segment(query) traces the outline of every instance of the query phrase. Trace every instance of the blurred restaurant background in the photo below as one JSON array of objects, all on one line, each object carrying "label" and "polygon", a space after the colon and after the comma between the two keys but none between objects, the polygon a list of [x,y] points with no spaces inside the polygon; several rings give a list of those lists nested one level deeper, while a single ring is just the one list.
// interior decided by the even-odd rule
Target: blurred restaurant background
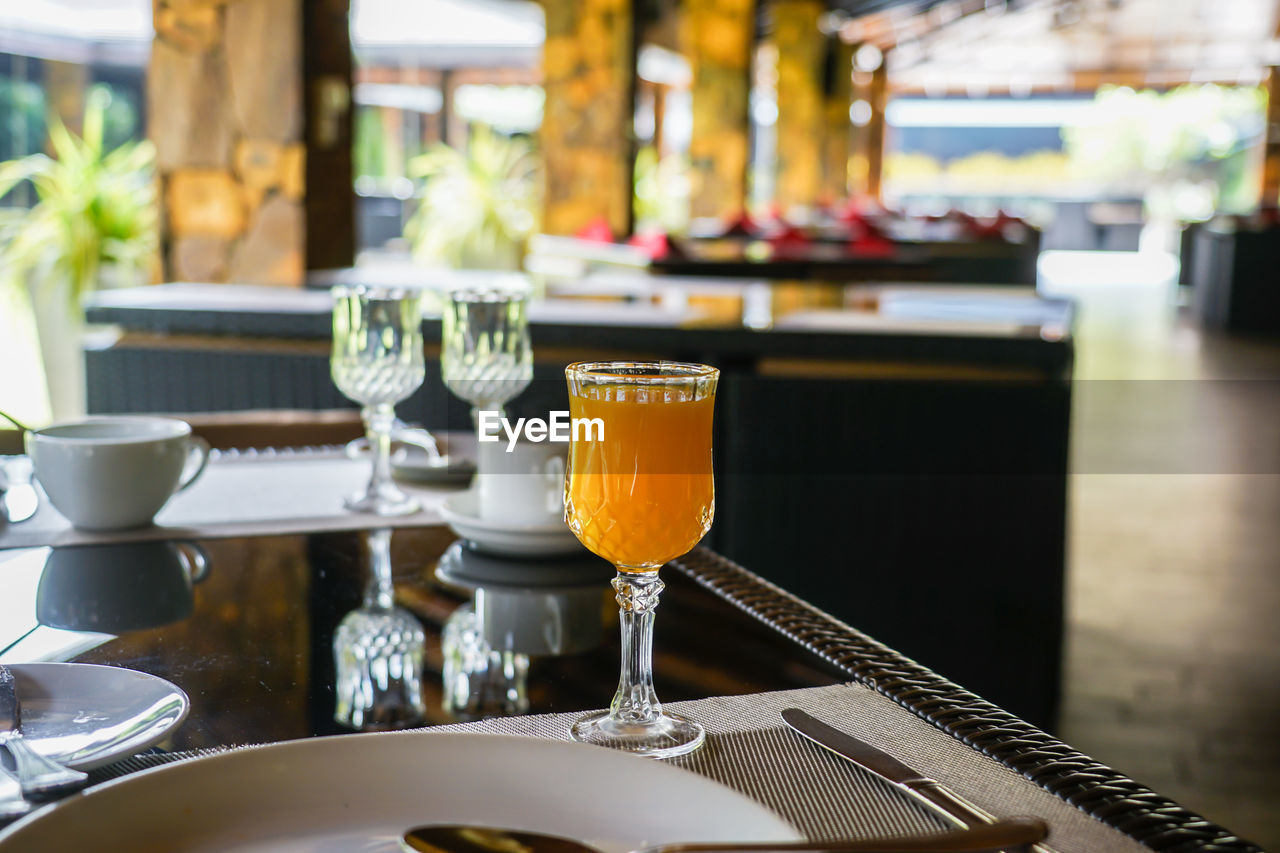
[{"label": "blurred restaurant background", "polygon": [[[522,273],[540,299],[530,310],[537,380],[515,411],[562,407],[564,364],[591,357],[662,357],[709,362],[724,370],[717,416],[717,550],[1121,771],[1264,844],[1280,842],[1280,393],[1280,3],[1270,0],[80,0],[25,0],[0,4],[0,409],[33,426],[86,413],[174,412],[210,429],[241,423],[304,425],[327,437],[360,432],[357,414],[328,379],[329,287],[337,282],[410,284],[432,291]],[[432,429],[467,428],[467,411],[443,391],[437,371],[399,413]],[[429,359],[438,358],[438,302],[428,322]]]}]

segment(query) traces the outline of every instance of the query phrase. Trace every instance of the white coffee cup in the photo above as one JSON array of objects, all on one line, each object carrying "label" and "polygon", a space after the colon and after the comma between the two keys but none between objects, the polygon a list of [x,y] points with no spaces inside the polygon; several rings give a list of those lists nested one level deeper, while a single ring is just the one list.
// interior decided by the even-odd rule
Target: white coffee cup
[{"label": "white coffee cup", "polygon": [[189,486],[203,470],[208,458],[209,444],[193,434],[187,422],[170,418],[122,416],[94,418],[55,425],[27,433],[25,443],[36,477],[54,507],[76,527],[93,530],[123,529],[148,525],[173,494]]},{"label": "white coffee cup", "polygon": [[520,441],[509,450],[507,442],[481,442],[478,447],[476,484],[478,512],[482,520],[499,522],[516,526],[538,526],[563,522],[563,495],[567,453],[567,447],[564,443]]}]

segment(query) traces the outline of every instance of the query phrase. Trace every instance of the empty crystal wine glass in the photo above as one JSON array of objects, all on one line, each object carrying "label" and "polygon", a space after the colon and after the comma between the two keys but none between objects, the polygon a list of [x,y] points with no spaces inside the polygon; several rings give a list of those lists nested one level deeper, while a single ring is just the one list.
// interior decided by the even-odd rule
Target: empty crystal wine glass
[{"label": "empty crystal wine glass", "polygon": [[378,529],[368,533],[370,576],[361,606],[345,616],[336,631],[333,645],[336,673],[336,721],[351,728],[364,730],[398,728],[422,723],[427,715],[422,689],[425,636],[422,626],[411,613],[395,605],[390,551],[391,529]]},{"label": "empty crystal wine glass", "polygon": [[404,515],[419,510],[418,502],[404,493],[392,480],[390,462],[391,431],[395,420],[394,405],[411,395],[424,381],[425,374],[420,295],[407,289],[341,285],[333,288],[333,343],[330,373],[337,388],[346,396],[362,405],[362,415],[373,454],[371,477],[364,492],[347,497],[343,503],[349,510],[384,516]]},{"label": "empty crystal wine glass", "polygon": [[526,388],[532,379],[532,354],[528,322],[528,291],[507,287],[495,288],[465,288],[452,291],[444,307],[442,322],[442,372],[444,383],[451,392],[472,405],[473,422],[480,410],[503,412],[503,406]]}]

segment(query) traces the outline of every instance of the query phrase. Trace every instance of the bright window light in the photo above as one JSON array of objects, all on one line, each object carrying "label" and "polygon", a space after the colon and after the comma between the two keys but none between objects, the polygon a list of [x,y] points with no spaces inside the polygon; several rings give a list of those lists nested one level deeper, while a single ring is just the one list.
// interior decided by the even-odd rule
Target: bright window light
[{"label": "bright window light", "polygon": [[1169,284],[1176,281],[1179,271],[1179,262],[1176,255],[1162,251],[1130,252],[1106,251],[1073,251],[1051,250],[1041,253],[1037,262],[1041,281],[1048,285],[1061,284],[1115,285],[1136,287]]},{"label": "bright window light", "polygon": [[886,108],[886,122],[893,127],[1063,127],[1078,124],[1087,119],[1094,106],[1092,99],[1042,99],[986,100],[899,98],[891,101]]}]

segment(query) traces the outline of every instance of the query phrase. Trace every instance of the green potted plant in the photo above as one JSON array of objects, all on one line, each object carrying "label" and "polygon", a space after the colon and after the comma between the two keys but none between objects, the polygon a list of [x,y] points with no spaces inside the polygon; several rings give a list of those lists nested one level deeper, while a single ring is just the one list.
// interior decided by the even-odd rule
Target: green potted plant
[{"label": "green potted plant", "polygon": [[419,206],[406,225],[405,235],[416,258],[430,264],[470,269],[520,270],[528,238],[534,233],[538,222],[539,200],[538,162],[529,140],[505,136],[484,125],[474,125],[465,152],[440,143],[410,161],[410,174],[425,181]]},{"label": "green potted plant", "polygon": [[[10,308],[10,322],[20,335],[34,323],[48,390],[48,409],[53,418],[75,417],[84,411],[83,321],[82,298],[109,278],[121,284],[144,281],[156,255],[158,218],[153,174],[154,150],[149,141],[128,142],[107,152],[103,147],[104,114],[111,97],[108,89],[94,86],[87,95],[82,135],[73,134],[56,118],[50,119],[49,143],[53,156],[36,154],[0,164],[0,199],[24,181],[31,181],[38,202],[32,207],[0,209],[0,287]],[[14,316],[24,308],[28,320]]]}]

